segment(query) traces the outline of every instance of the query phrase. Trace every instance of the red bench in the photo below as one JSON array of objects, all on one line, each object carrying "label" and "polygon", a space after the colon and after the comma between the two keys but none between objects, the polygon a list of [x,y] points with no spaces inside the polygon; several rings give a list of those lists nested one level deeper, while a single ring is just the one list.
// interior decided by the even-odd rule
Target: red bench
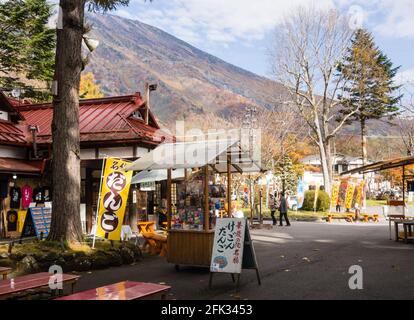
[{"label": "red bench", "polygon": [[12,269],[7,267],[0,267],[0,275],[1,275],[3,280],[6,280],[7,279],[7,275],[12,272]]},{"label": "red bench", "polygon": [[[52,274],[46,272],[42,273],[37,273],[5,280],[0,280],[0,300],[9,298],[17,295],[21,295],[25,294],[29,299],[31,296],[31,294],[36,293],[43,292],[47,289],[49,289],[49,281]],[[76,282],[80,277],[80,276],[68,274],[62,274],[62,285],[71,284],[71,292],[73,293]]]},{"label": "red bench", "polygon": [[170,286],[149,283],[125,281],[81,292],[56,299],[57,300],[133,300],[153,298],[161,297],[164,300],[168,291],[170,290]]}]

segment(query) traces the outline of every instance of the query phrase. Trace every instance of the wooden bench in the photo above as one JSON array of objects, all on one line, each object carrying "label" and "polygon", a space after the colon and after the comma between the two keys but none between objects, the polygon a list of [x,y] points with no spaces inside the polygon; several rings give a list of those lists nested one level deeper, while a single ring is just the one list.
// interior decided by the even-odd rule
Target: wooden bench
[{"label": "wooden bench", "polygon": [[370,218],[373,222],[379,222],[379,215],[377,214],[363,214],[363,222],[369,222]]},{"label": "wooden bench", "polygon": [[0,267],[0,275],[1,275],[3,280],[6,280],[7,279],[7,275],[12,272],[12,269],[7,267]]},{"label": "wooden bench", "polygon": [[[47,291],[53,294],[63,294],[62,290],[50,290],[49,286],[49,282],[51,278],[52,274],[45,272],[41,273],[37,273],[0,281],[0,299],[7,299],[13,297],[25,296],[25,297],[30,299],[32,294],[36,294],[38,293]],[[80,277],[81,276],[69,274],[62,274],[62,286],[67,284],[71,285],[71,292],[73,293],[75,284]]]},{"label": "wooden bench", "polygon": [[56,299],[57,300],[125,300],[152,299],[160,297],[162,300],[166,300],[166,295],[171,287],[169,286],[150,283],[126,281],[109,285],[98,288],[85,291],[74,294]]},{"label": "wooden bench", "polygon": [[166,256],[167,252],[167,236],[163,234],[153,232],[143,232],[142,234],[146,242],[144,245],[144,249],[148,250],[151,254],[158,254],[161,256]]},{"label": "wooden bench", "polygon": [[354,220],[355,214],[353,213],[335,214],[337,213],[329,213],[327,216],[327,222],[330,223],[334,220],[332,219],[344,219],[348,222],[353,222]]},{"label": "wooden bench", "polygon": [[147,232],[151,232],[151,233],[155,232],[155,222],[153,221],[148,221],[144,222],[138,222],[137,226],[140,233]]}]

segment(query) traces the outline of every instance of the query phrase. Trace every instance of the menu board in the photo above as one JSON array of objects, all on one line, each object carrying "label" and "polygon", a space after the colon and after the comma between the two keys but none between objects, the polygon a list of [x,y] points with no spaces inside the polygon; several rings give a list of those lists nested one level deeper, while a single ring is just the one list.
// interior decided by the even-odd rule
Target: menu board
[{"label": "menu board", "polygon": [[43,239],[47,237],[49,233],[51,221],[52,208],[48,207],[33,207],[28,209],[28,213],[25,220],[21,237],[30,236],[36,236],[41,239]]},{"label": "menu board", "polygon": [[221,219],[217,219],[214,239],[212,256],[210,270],[212,272],[237,273],[241,273],[243,257],[244,241],[245,237],[246,221],[245,219],[231,218],[225,218]]}]

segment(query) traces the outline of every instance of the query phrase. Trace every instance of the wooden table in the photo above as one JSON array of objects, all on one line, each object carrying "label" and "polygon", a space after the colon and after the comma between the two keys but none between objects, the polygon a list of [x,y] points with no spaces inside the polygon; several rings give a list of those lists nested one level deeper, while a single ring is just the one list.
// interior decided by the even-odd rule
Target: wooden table
[{"label": "wooden table", "polygon": [[412,232],[412,228],[414,225],[414,221],[410,220],[410,221],[405,220],[404,222],[403,220],[404,238],[405,243],[408,243],[408,240],[414,240],[414,238]]},{"label": "wooden table", "polygon": [[7,279],[7,275],[12,272],[12,269],[7,267],[0,267],[0,275],[1,275],[3,280],[6,280]]},{"label": "wooden table", "polygon": [[137,223],[138,227],[140,233],[145,232],[155,232],[155,222],[153,221],[148,221],[146,222],[139,222]]},{"label": "wooden table", "polygon": [[[17,295],[24,294],[29,298],[31,297],[31,294],[38,292],[45,289],[49,288],[49,281],[52,274],[46,272],[42,273],[37,273],[5,280],[0,280],[0,299],[6,299]],[[67,284],[71,284],[71,292],[73,293],[75,285],[80,276],[76,275],[66,274],[62,274],[62,281],[63,285]]]},{"label": "wooden table", "polygon": [[133,300],[153,298],[160,296],[164,300],[168,291],[170,290],[170,286],[149,283],[125,281],[89,290],[56,299],[57,300]]},{"label": "wooden table", "polygon": [[[403,215],[388,215],[389,225],[389,232],[390,240],[392,240],[392,233],[391,228],[392,230],[391,223],[393,221],[398,221],[398,222],[404,219],[406,217]],[[396,237],[395,241],[398,241],[399,238],[398,233],[398,225],[394,224],[394,225],[396,229]]]}]

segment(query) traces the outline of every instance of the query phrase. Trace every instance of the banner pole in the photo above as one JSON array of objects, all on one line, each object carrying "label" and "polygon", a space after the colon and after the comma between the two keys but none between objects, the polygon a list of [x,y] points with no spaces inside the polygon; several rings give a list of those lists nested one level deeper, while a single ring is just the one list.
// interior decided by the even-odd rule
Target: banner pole
[{"label": "banner pole", "polygon": [[103,174],[107,158],[106,156],[104,159],[103,157],[103,162],[101,172],[100,183],[97,208],[95,223],[95,231],[93,239],[92,248],[93,249],[95,248],[96,236],[98,225],[98,221],[100,206],[101,194],[102,182],[103,178]]}]

